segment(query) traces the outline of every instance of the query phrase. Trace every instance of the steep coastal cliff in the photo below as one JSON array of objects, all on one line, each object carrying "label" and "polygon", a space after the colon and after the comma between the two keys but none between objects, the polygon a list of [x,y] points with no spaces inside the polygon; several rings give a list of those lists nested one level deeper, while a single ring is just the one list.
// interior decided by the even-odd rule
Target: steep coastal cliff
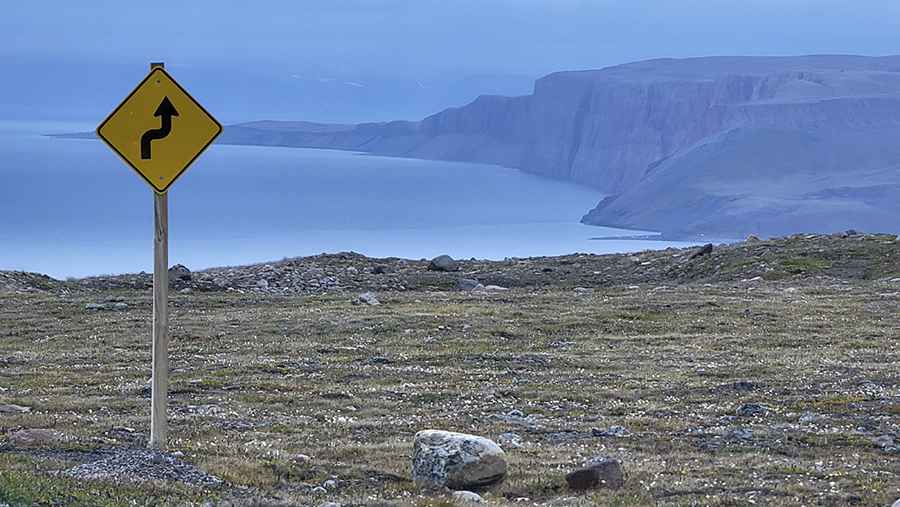
[{"label": "steep coastal cliff", "polygon": [[724,57],[646,61],[599,70],[555,73],[537,80],[533,95],[517,97],[483,96],[463,107],[448,109],[417,122],[391,122],[329,127],[267,122],[266,129],[250,123],[227,128],[223,142],[335,148],[398,156],[493,163],[596,187],[611,195],[583,218],[586,223],[655,230],[674,235],[786,234],[797,230],[828,231],[842,228],[898,231],[900,200],[900,57],[811,56],[803,57]]}]

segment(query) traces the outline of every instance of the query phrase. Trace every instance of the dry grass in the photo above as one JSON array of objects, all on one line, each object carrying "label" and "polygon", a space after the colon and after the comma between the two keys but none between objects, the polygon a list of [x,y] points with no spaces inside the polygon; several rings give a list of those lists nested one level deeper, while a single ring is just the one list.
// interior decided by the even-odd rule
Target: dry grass
[{"label": "dry grass", "polygon": [[[99,295],[0,295],[0,401],[33,407],[31,414],[0,414],[2,435],[19,428],[54,428],[67,433],[69,454],[0,447],[0,501],[45,504],[183,504],[209,499],[240,503],[289,503],[317,505],[326,500],[358,504],[383,500],[412,505],[442,505],[442,500],[420,497],[407,479],[412,436],[426,427],[454,430],[494,437],[510,431],[520,434],[523,448],[508,450],[512,473],[502,486],[482,493],[491,503],[574,505],[697,505],[773,504],[884,505],[900,496],[900,456],[876,448],[870,438],[884,434],[900,435],[899,291],[873,282],[798,284],[759,281],[671,287],[605,288],[579,295],[567,288],[521,289],[490,295],[428,291],[380,293],[381,307],[351,306],[349,293],[294,298],[214,293],[172,297],[170,446],[202,468],[227,480],[229,487],[207,492],[170,484],[123,486],[61,480],[50,473],[71,466],[79,451],[138,443],[110,437],[111,427],[128,426],[147,437],[150,293],[126,290],[101,295],[122,297],[131,307],[126,311],[86,313],[83,307]],[[582,496],[566,491],[564,473],[593,455],[610,455],[623,461],[627,481],[623,490]],[[538,423],[532,429],[493,417],[517,409]],[[770,409],[764,417],[732,417],[743,403],[761,403]],[[597,438],[590,429],[621,425],[632,433],[626,438]],[[328,478],[337,478],[339,487],[323,495],[310,492]],[[723,437],[737,427],[753,430],[750,441]],[[804,411],[822,416],[816,424],[798,421]],[[313,457],[307,465],[292,459],[300,453]]]}]

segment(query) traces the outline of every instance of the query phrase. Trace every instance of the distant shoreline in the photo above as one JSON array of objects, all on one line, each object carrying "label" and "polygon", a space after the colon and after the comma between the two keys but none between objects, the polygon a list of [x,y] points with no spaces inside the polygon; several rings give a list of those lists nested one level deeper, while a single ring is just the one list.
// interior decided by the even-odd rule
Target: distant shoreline
[{"label": "distant shoreline", "polygon": [[[638,231],[642,234],[593,237],[586,238],[590,241],[612,241],[619,240],[652,241],[697,242],[710,242],[718,244],[724,244],[738,242],[741,238],[710,238],[702,236],[661,233],[655,233],[644,231]],[[370,156],[418,160],[423,160],[418,158],[397,156],[363,152],[356,150],[328,147],[300,146],[285,144],[271,144],[225,141],[216,140],[215,144],[231,146],[244,146],[322,150],[360,153]],[[53,138],[68,139],[94,140],[99,139],[94,132],[73,132],[75,133],[43,134],[44,136]],[[609,225],[580,222],[587,226],[623,229],[627,228]],[[523,172],[527,174],[558,181],[545,175],[537,174],[514,168],[507,168]],[[574,185],[585,186],[568,180],[561,180]],[[444,162],[455,162],[451,160],[440,160]]]}]

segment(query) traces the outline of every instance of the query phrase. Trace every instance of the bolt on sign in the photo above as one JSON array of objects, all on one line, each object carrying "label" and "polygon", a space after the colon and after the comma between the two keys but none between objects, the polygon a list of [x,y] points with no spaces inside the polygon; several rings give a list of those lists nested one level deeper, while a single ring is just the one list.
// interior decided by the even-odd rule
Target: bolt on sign
[{"label": "bolt on sign", "polygon": [[97,135],[147,182],[156,192],[165,193],[174,182],[213,141],[222,132],[222,126],[161,67],[156,67],[97,128]]}]

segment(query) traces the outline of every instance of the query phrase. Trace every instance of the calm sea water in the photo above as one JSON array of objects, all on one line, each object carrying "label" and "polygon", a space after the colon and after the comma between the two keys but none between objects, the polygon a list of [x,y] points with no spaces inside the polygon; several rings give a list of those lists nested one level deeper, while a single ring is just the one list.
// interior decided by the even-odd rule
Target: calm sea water
[{"label": "calm sea water", "polygon": [[[379,257],[427,258],[446,253],[454,257],[495,259],[586,252],[623,252],[685,245],[673,242],[637,240],[589,240],[637,233],[579,224],[578,219],[603,197],[594,190],[490,165],[400,159],[326,150],[214,145],[173,187],[170,193],[170,264],[181,263],[193,269],[256,262],[325,252],[352,251]],[[147,185],[98,141],[58,139],[42,135],[48,133],[93,130],[93,124],[0,122],[0,268],[42,272],[59,277],[152,270],[152,195]]]}]

